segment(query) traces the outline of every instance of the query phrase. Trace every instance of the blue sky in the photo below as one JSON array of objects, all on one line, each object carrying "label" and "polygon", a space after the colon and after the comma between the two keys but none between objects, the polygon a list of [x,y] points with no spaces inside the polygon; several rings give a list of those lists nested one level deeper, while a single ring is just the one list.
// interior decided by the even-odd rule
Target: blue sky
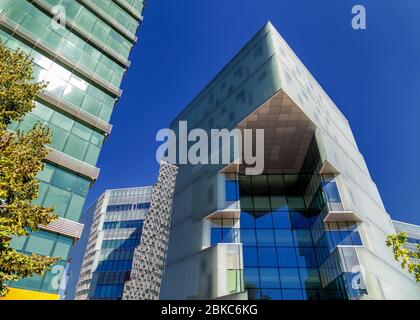
[{"label": "blue sky", "polygon": [[[420,216],[418,203],[420,175],[420,50],[420,1],[414,0],[220,0],[191,0],[167,1],[149,0],[144,13],[145,19],[138,33],[139,39],[131,55],[132,64],[126,75],[122,86],[124,93],[116,107],[111,121],[114,126],[113,131],[103,148],[98,165],[101,169],[100,177],[91,190],[86,205],[91,203],[106,189],[154,184],[159,167],[155,160],[155,152],[159,144],[155,139],[156,131],[168,127],[170,122],[264,24],[270,20],[347,118],[351,126],[360,150],[364,156],[373,179],[377,185],[387,210],[394,219],[420,224]],[[351,8],[357,4],[365,5],[367,12],[367,29],[356,31],[351,28]],[[72,278],[69,289],[70,294],[78,276],[82,249],[85,245],[89,224],[87,224],[84,238],[77,245],[72,258]]]}]

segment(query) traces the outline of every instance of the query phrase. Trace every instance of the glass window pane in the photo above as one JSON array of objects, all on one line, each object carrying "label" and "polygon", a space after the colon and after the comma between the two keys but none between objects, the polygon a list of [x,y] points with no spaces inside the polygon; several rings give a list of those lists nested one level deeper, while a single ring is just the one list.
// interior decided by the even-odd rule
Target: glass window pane
[{"label": "glass window pane", "polygon": [[274,247],[260,247],[258,248],[258,252],[259,266],[262,267],[277,267],[276,251]]},{"label": "glass window pane", "polygon": [[253,211],[253,202],[252,197],[246,196],[242,196],[240,200],[241,209],[245,211]]},{"label": "glass window pane", "polygon": [[280,270],[280,274],[281,284],[282,288],[299,288],[301,287],[299,273],[297,268],[281,268]]},{"label": "glass window pane", "polygon": [[241,213],[240,222],[240,227],[243,228],[255,228],[255,221],[253,212],[242,211]]},{"label": "glass window pane", "polygon": [[297,261],[294,247],[278,247],[277,249],[278,263],[280,267],[296,267],[297,265]]},{"label": "glass window pane", "polygon": [[255,230],[253,229],[242,229],[244,230],[240,230],[240,239],[244,246],[255,246],[256,244],[256,239]]},{"label": "glass window pane", "polygon": [[243,247],[243,252],[244,266],[247,267],[254,267],[258,266],[258,260],[257,251],[256,247]]},{"label": "glass window pane", "polygon": [[288,209],[288,207],[286,197],[280,196],[271,196],[270,198],[272,210],[275,211],[287,211]]},{"label": "glass window pane", "polygon": [[306,215],[304,211],[291,211],[289,213],[291,225],[292,228],[295,229],[309,228],[309,224],[307,220]]},{"label": "glass window pane", "polygon": [[296,245],[299,246],[303,247],[306,246],[313,246],[313,243],[311,233],[309,229],[299,229],[297,230],[293,230],[294,237]]},{"label": "glass window pane", "polygon": [[272,229],[256,229],[257,241],[258,245],[261,246],[273,246],[275,245],[274,234]]},{"label": "glass window pane", "polygon": [[255,196],[254,199],[254,206],[256,211],[269,211],[271,210],[270,206],[269,197],[261,196]]},{"label": "glass window pane", "polygon": [[260,274],[261,288],[280,288],[280,284],[278,270],[277,268],[260,268]]},{"label": "glass window pane", "polygon": [[298,265],[301,267],[318,267],[315,251],[313,248],[309,247],[296,247],[296,252]]},{"label": "glass window pane", "polygon": [[226,201],[237,201],[238,199],[237,181],[226,181],[225,185],[226,189]]},{"label": "glass window pane", "polygon": [[279,229],[283,228],[290,229],[291,227],[291,225],[288,212],[273,212],[272,215],[274,228],[279,228]]},{"label": "glass window pane", "polygon": [[244,270],[244,278],[245,288],[247,289],[251,289],[260,288],[259,273],[258,268],[247,268],[245,269]]},{"label": "glass window pane", "polygon": [[256,228],[273,228],[272,218],[271,216],[271,212],[266,212],[262,213],[260,212],[255,212],[255,220]]},{"label": "glass window pane", "polygon": [[68,254],[73,243],[73,240],[70,238],[59,236],[59,238],[56,244],[53,255],[55,257],[61,257],[62,260],[67,260]]},{"label": "glass window pane", "polygon": [[47,232],[41,231],[40,232],[36,232],[31,234],[29,237],[25,250],[27,252],[32,252],[37,253],[41,255],[50,255],[52,254],[52,250],[54,246],[57,239],[57,237],[53,234]]},{"label": "glass window pane", "polygon": [[276,243],[279,246],[294,246],[293,235],[291,230],[285,229],[276,229],[274,230]]}]

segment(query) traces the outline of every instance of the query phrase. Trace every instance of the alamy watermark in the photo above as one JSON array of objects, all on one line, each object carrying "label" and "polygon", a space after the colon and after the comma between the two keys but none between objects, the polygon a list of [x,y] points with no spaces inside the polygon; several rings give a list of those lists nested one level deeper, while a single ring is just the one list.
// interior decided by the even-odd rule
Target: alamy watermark
[{"label": "alamy watermark", "polygon": [[223,164],[227,165],[233,162],[245,165],[245,174],[250,175],[259,175],[263,173],[264,169],[264,129],[240,129],[236,128],[231,130],[227,129],[210,129],[209,131],[199,128],[195,128],[189,131],[187,121],[179,121],[178,133],[171,129],[162,129],[157,132],[156,141],[163,142],[157,149],[156,156],[157,161],[164,161],[175,165],[182,164],[202,165],[209,164]]},{"label": "alamy watermark", "polygon": [[355,30],[366,30],[366,8],[362,5],[354,5],[352,8],[352,14],[354,14],[354,15],[351,22],[352,28]]}]

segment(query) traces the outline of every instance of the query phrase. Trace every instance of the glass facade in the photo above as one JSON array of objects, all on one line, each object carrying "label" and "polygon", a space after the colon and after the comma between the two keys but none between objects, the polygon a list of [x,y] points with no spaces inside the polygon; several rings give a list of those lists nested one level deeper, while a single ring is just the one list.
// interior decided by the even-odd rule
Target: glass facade
[{"label": "glass facade", "polygon": [[[331,264],[331,256],[337,256],[336,248],[346,246],[363,246],[356,222],[325,222],[319,236],[316,223],[322,216],[323,209],[333,206],[336,211],[341,203],[341,199],[333,176],[319,176],[319,186],[311,202],[307,204],[306,195],[311,177],[308,173],[283,175],[238,176],[238,181],[226,180],[226,201],[233,201],[239,197],[241,210],[240,218],[211,218],[211,246],[221,243],[243,243],[243,273],[244,285],[250,299],[296,300],[311,299],[350,299],[352,293],[348,287],[352,274],[344,272],[338,262],[331,267],[334,271],[325,271],[324,264]],[[331,272],[321,276],[322,272]]]},{"label": "glass facade", "polygon": [[310,229],[313,215],[309,212],[303,197],[303,193],[307,177],[295,175],[239,176],[241,209],[240,226],[240,237],[243,244],[244,274],[245,286],[248,290],[249,299],[310,299],[319,298],[322,286],[318,269],[318,263],[315,248]]},{"label": "glass facade", "polygon": [[[96,124],[102,121],[107,126],[119,94],[119,88],[124,74],[129,63],[128,59],[143,10],[143,0],[129,0],[122,4],[110,0],[80,1],[50,0],[24,1],[2,0],[0,10],[3,19],[0,24],[0,41],[13,50],[18,48],[32,57],[34,64],[34,81],[45,81],[49,83],[43,95],[38,96],[34,109],[18,123],[11,123],[8,129],[12,131],[21,130],[29,130],[35,123],[40,122],[50,126],[52,134],[52,142],[48,147],[61,153],[62,160],[59,164],[52,160],[47,159],[44,169],[36,176],[40,181],[39,197],[35,202],[46,207],[52,207],[61,218],[75,222],[79,220],[88,191],[96,176],[78,172],[78,168],[85,166],[94,168],[97,162],[101,148],[107,134],[103,128]],[[13,239],[12,244],[16,249],[29,254],[36,253],[62,257],[56,266],[64,266],[68,259],[69,250],[75,238],[51,232],[46,229],[24,237]],[[65,269],[54,267],[42,277],[36,276],[9,283],[12,287],[55,293],[59,290],[60,275]],[[54,10],[58,6],[63,10],[64,20],[59,26],[54,16]],[[78,161],[81,165],[75,166],[67,165]]]}]

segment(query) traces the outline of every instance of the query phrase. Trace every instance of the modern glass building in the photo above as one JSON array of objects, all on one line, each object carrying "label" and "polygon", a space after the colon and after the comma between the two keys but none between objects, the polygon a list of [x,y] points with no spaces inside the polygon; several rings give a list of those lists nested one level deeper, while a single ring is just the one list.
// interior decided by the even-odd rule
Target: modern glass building
[{"label": "modern glass building", "polygon": [[[348,121],[272,25],[268,22],[172,122],[171,129],[178,133],[179,121],[187,121],[188,129],[201,128],[211,137],[211,129],[237,129],[232,138],[244,133],[245,129],[264,129],[264,171],[258,175],[247,175],[247,165],[235,156],[237,150],[231,150],[229,164],[179,164],[167,261],[161,292],[162,299],[420,299],[420,289],[412,275],[402,269],[385,243],[386,236],[396,231],[354,138]],[[220,139],[216,151],[230,147],[230,141]],[[207,154],[218,154],[211,148]]]},{"label": "modern glass building", "polygon": [[140,244],[144,220],[150,207],[152,192],[152,187],[144,187],[107,190],[92,204],[85,214],[93,218],[93,220],[82,266],[76,290],[75,299],[80,300],[93,299],[98,300],[105,299],[110,300],[122,298],[125,281],[129,279],[133,260],[134,250]]},{"label": "modern glass building", "polygon": [[114,106],[121,94],[120,85],[124,74],[131,63],[128,58],[133,45],[137,41],[136,32],[142,20],[143,0],[82,0],[78,1],[56,0],[0,0],[0,40],[12,49],[18,48],[32,56],[35,64],[34,73],[35,81],[48,81],[49,85],[45,92],[39,95],[36,102],[36,108],[19,123],[14,123],[8,128],[12,131],[17,129],[26,130],[39,121],[49,125],[53,135],[53,141],[50,146],[51,151],[46,160],[46,167],[38,176],[41,182],[38,203],[48,207],[54,207],[60,219],[42,230],[24,238],[13,239],[13,246],[20,251],[30,254],[34,252],[45,255],[60,256],[61,260],[54,268],[43,277],[35,276],[10,283],[12,296],[37,297],[37,292],[43,292],[42,298],[57,298],[60,280],[68,260],[68,254],[73,242],[79,238],[83,227],[78,223],[87,193],[91,185],[98,177],[99,171],[96,164],[102,145],[111,131],[110,119]]}]

